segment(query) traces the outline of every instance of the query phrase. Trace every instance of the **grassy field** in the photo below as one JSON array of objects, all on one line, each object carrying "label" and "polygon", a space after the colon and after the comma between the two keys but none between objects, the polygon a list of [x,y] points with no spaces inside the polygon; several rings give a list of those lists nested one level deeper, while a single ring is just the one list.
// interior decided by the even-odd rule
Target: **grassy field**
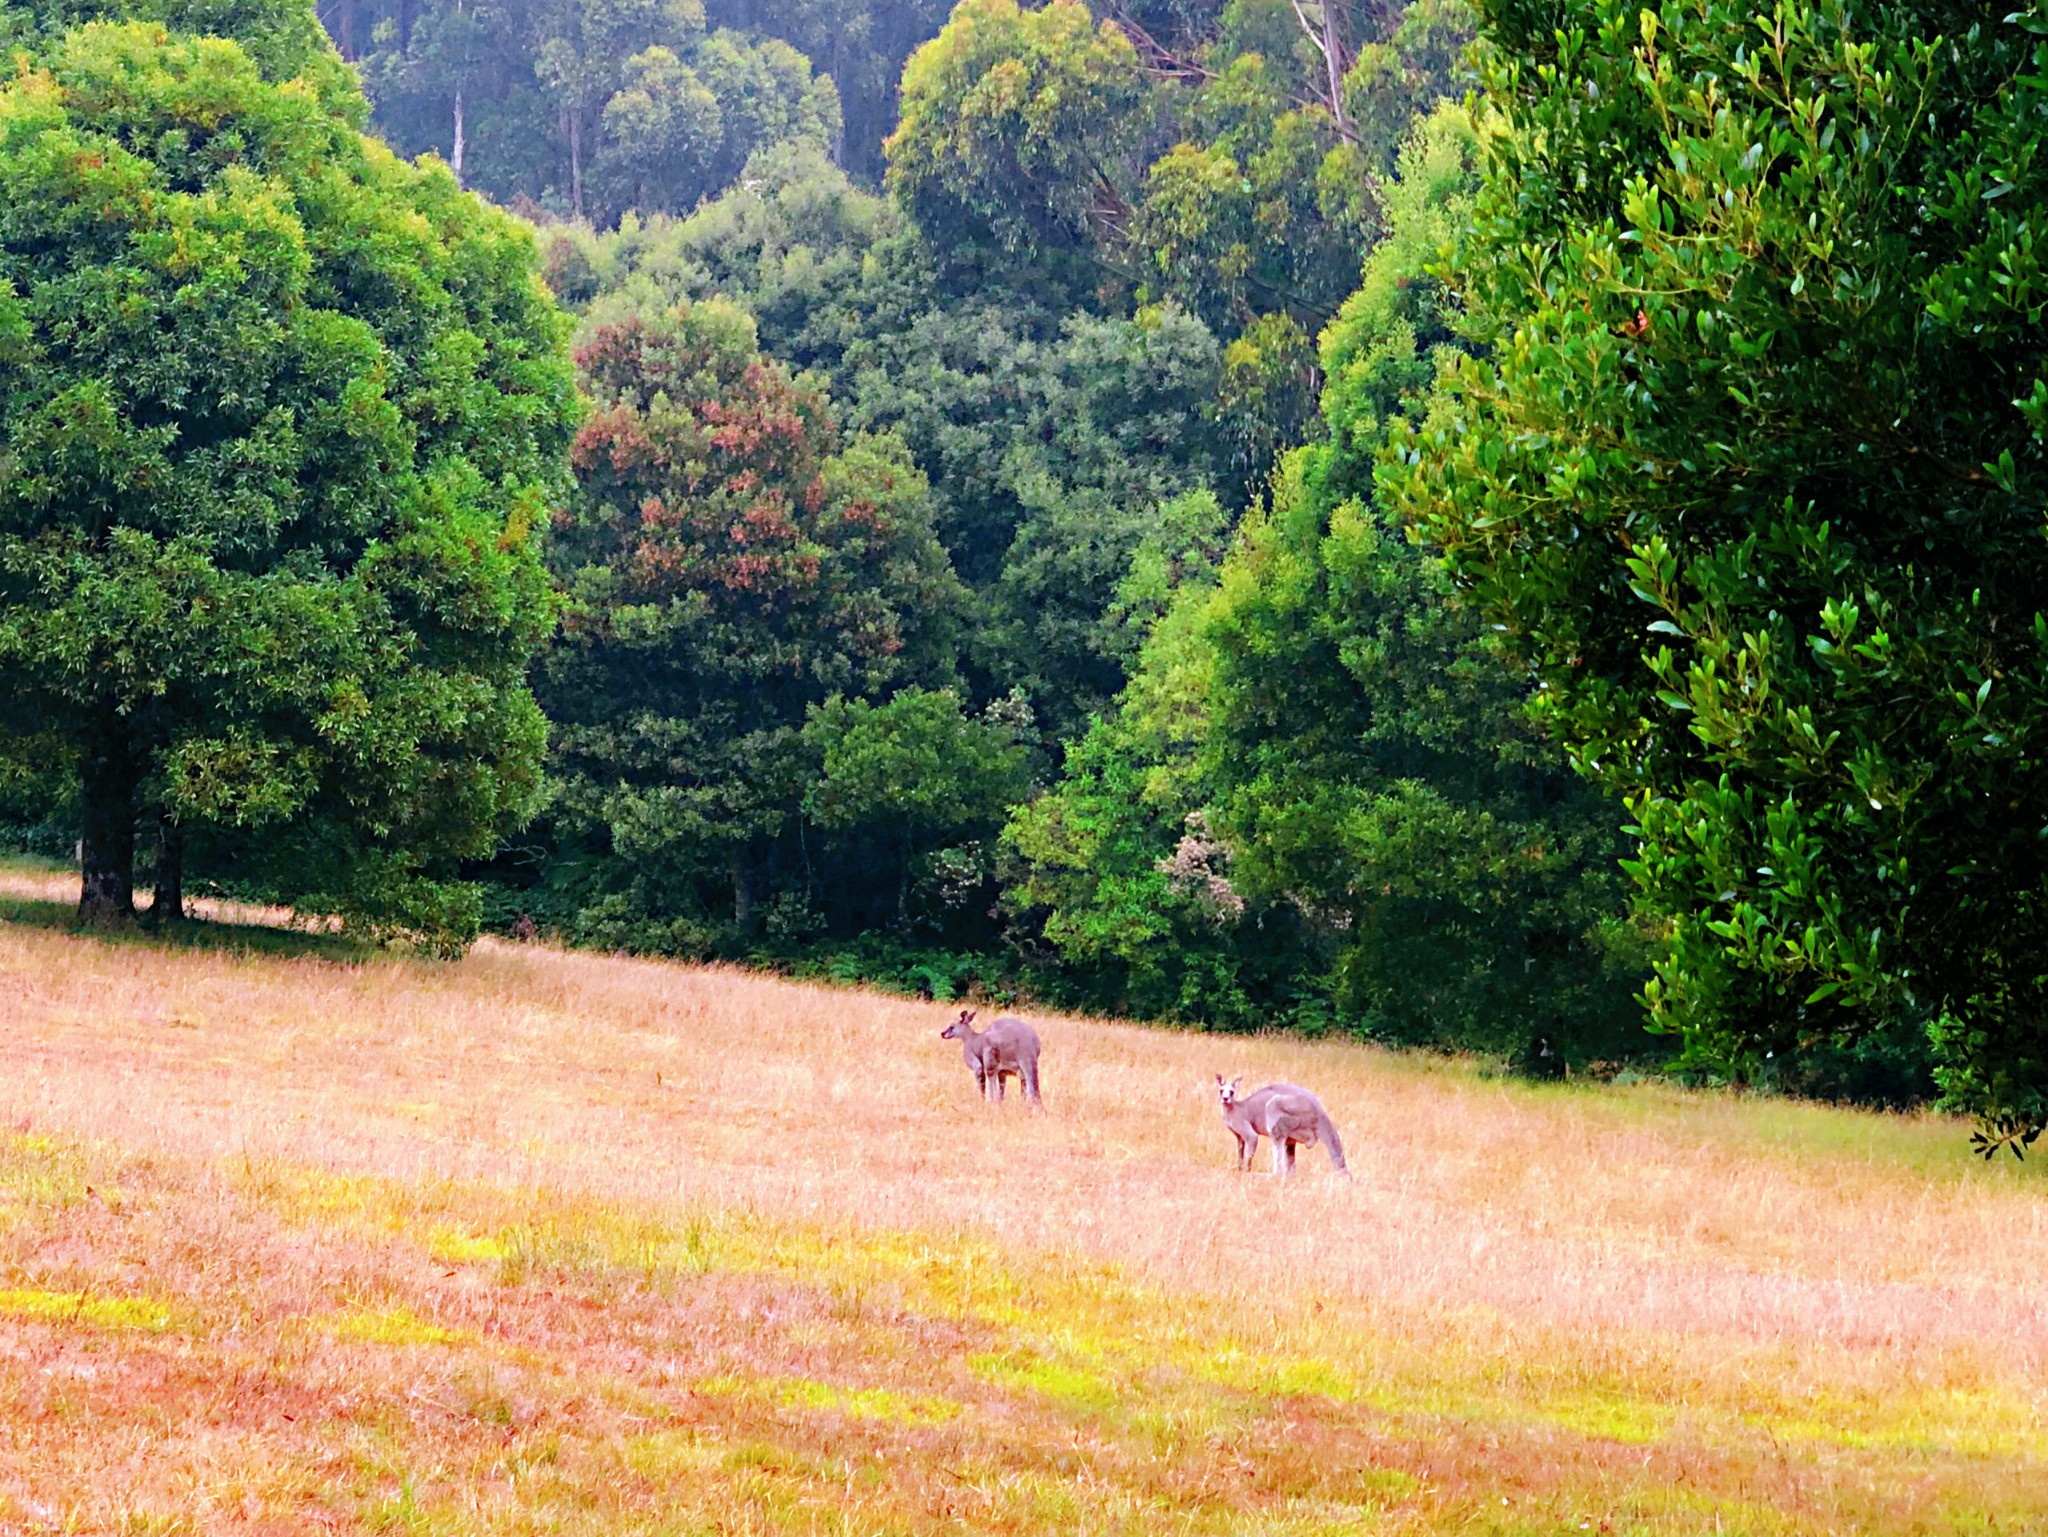
[{"label": "grassy field", "polygon": [[[2014,1533],[2048,1531],[2048,1188],[2033,1166],[1977,1165],[1957,1123],[1637,1088],[1533,1087],[1341,1044],[1203,1036],[1044,1016],[1046,1113],[977,1104],[940,1006],[773,982],[736,973],[487,943],[458,965],[358,955],[334,939],[212,923],[181,945],[67,933],[63,876],[0,870],[0,1532],[1011,1533]],[[1345,1133],[1354,1179],[1332,1179],[1320,1150],[1292,1185],[1236,1173],[1210,1087],[1215,1070],[1315,1086]]]}]

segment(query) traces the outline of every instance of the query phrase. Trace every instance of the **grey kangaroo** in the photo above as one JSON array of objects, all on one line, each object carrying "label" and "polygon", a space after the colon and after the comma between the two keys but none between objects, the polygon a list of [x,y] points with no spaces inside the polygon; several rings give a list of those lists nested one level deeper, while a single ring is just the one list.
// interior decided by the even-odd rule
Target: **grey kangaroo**
[{"label": "grey kangaroo", "polygon": [[973,1073],[983,1097],[1003,1101],[1005,1077],[1017,1077],[1030,1104],[1040,1105],[1038,1061],[1041,1047],[1035,1031],[1022,1020],[1008,1016],[996,1019],[985,1032],[976,1033],[971,1026],[976,1013],[964,1010],[958,1019],[941,1032],[942,1039],[956,1039],[962,1042],[964,1060]]},{"label": "grey kangaroo", "polygon": [[1224,1122],[1237,1139],[1240,1169],[1250,1169],[1260,1136],[1271,1139],[1274,1174],[1284,1179],[1294,1171],[1297,1146],[1326,1145],[1334,1171],[1349,1176],[1339,1133],[1317,1097],[1307,1090],[1288,1084],[1272,1084],[1247,1095],[1240,1095],[1238,1077],[1226,1081],[1219,1073],[1215,1076]]}]

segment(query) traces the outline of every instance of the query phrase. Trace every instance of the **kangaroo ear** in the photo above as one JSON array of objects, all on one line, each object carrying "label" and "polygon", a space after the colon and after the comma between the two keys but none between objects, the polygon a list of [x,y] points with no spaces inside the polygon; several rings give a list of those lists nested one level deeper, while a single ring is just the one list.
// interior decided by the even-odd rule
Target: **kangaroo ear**
[{"label": "kangaroo ear", "polygon": [[1225,1083],[1223,1076],[1218,1072],[1215,1076],[1215,1080],[1218,1086],[1223,1086]]}]

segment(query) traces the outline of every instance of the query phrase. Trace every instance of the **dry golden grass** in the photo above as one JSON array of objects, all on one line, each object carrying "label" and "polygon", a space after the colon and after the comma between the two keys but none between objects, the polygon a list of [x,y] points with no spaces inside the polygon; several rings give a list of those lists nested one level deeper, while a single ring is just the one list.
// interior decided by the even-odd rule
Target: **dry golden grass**
[{"label": "dry golden grass", "polygon": [[[356,955],[329,938],[286,943],[218,925],[205,946],[77,937],[51,921],[63,876],[0,873],[0,1179],[0,1530],[578,1532],[2010,1532],[2048,1527],[2048,1189],[2029,1167],[1976,1165],[1958,1124],[1652,1089],[1539,1089],[1337,1043],[1207,1037],[1042,1015],[1047,1114],[978,1105],[939,1007],[697,968],[486,943],[459,965]],[[1344,1132],[1355,1178],[1331,1179],[1318,1151],[1292,1186],[1235,1174],[1210,1087],[1215,1070],[1315,1086]]]}]

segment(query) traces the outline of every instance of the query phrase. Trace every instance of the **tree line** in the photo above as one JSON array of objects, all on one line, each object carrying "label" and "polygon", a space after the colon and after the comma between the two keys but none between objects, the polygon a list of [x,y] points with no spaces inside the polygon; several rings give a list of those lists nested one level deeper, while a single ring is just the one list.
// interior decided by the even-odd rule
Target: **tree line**
[{"label": "tree line", "polygon": [[2031,105],[2032,12],[1962,33],[1897,10],[1664,11],[1184,0],[1091,13],[1079,0],[916,7],[354,0],[158,4],[0,6],[0,392],[0,798],[19,829],[82,852],[87,916],[124,916],[139,871],[174,918],[188,883],[224,884],[448,951],[490,923],[652,953],[738,957],[950,993],[976,987],[1221,1028],[1281,1026],[1483,1051],[1539,1071],[1676,1058],[1683,1072],[1892,1103],[1942,1096],[2018,1147],[2048,1119],[2032,917],[2044,897],[2037,733],[2042,538]]}]

